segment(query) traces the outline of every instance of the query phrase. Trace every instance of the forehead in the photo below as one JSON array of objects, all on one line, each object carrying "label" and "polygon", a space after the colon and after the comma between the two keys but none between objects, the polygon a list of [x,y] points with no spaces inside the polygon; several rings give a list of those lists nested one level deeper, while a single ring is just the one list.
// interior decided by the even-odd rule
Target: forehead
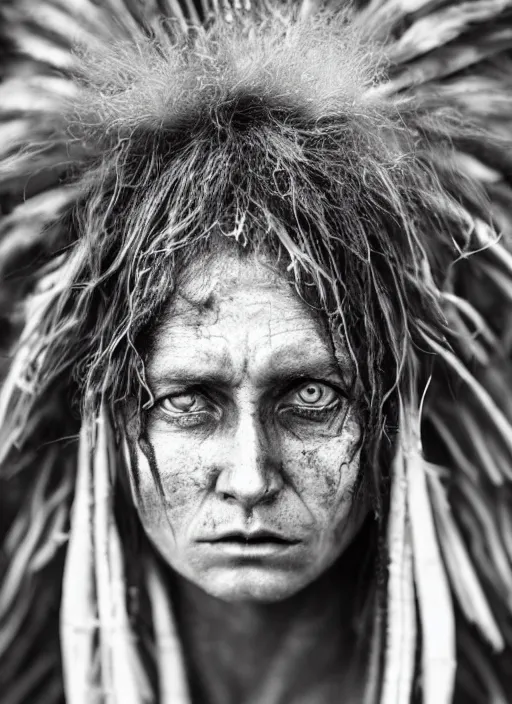
[{"label": "forehead", "polygon": [[149,379],[174,372],[184,375],[187,371],[193,376],[203,372],[222,373],[234,380],[245,372],[262,379],[274,370],[292,370],[300,365],[314,369],[315,365],[332,368],[336,364],[329,335],[320,314],[305,304],[286,280],[266,263],[253,257],[241,258],[231,254],[221,254],[190,267],[177,287],[177,293],[169,304],[154,334],[148,364]]}]

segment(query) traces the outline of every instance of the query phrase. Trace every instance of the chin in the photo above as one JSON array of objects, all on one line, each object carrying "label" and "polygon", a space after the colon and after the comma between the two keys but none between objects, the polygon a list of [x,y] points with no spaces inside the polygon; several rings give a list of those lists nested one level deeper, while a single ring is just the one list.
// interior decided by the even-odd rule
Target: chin
[{"label": "chin", "polygon": [[222,569],[208,571],[208,575],[201,578],[192,577],[192,581],[210,595],[227,602],[237,602],[248,601],[266,603],[272,603],[281,601],[291,597],[314,580],[314,577],[283,572],[276,572],[259,568],[249,567]]}]

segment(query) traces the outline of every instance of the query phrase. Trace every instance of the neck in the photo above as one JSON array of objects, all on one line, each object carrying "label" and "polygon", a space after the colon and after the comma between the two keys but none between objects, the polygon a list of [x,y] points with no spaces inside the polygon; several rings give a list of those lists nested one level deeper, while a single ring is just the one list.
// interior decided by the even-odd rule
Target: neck
[{"label": "neck", "polygon": [[[175,580],[174,593],[178,624],[189,672],[193,701],[209,704],[292,704],[306,702],[321,704],[339,702],[341,693],[347,702],[361,700],[356,693],[361,674],[354,614],[362,585],[356,563],[354,546],[334,566],[314,582],[292,597],[277,603],[242,602],[228,603],[211,596],[178,575]],[[356,541],[359,545],[359,556],[361,547],[361,535]]]}]

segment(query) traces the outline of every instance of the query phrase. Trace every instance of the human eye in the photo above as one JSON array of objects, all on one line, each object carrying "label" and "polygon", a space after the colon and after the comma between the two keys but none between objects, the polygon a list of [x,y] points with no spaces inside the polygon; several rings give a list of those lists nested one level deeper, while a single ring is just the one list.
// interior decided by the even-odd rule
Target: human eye
[{"label": "human eye", "polygon": [[340,406],[342,399],[342,393],[329,384],[315,380],[305,382],[289,391],[282,400],[279,405],[279,411],[283,413],[290,414],[315,421],[321,421],[326,419],[331,416]]},{"label": "human eye", "polygon": [[216,407],[205,395],[197,390],[190,389],[186,389],[171,393],[157,400],[155,405],[161,418],[165,421],[181,427],[194,427],[205,424],[214,419],[218,414]]}]

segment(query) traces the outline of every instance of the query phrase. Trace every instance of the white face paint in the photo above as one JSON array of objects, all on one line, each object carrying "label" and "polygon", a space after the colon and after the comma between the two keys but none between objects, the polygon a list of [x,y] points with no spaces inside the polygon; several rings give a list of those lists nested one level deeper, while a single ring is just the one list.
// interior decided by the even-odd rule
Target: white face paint
[{"label": "white face paint", "polygon": [[[147,367],[148,381],[157,401],[145,417],[144,441],[136,445],[138,472],[138,509],[147,535],[170,566],[209,593],[226,600],[277,601],[293,594],[317,578],[348,546],[368,512],[362,496],[353,501],[359,466],[360,429],[353,402],[347,397],[350,386],[348,357],[345,372],[316,314],[301,301],[289,285],[256,260],[242,261],[222,254],[189,274],[156,332]],[[150,456],[164,487],[164,503],[160,498],[147,461]],[[130,442],[135,446],[134,429]]]}]

